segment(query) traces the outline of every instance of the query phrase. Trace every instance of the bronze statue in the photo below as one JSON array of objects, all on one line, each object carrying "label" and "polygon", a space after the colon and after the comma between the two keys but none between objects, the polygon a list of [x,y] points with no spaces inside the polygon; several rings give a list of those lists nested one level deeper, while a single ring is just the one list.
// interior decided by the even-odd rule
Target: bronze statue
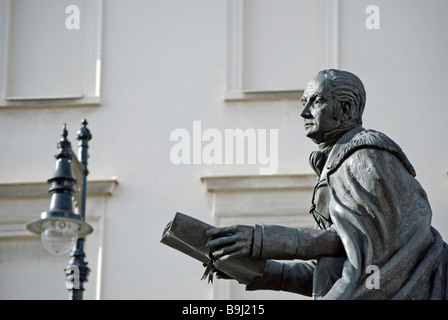
[{"label": "bronze statue", "polygon": [[[364,86],[358,77],[349,72],[331,69],[321,71],[307,85],[302,97],[305,134],[318,145],[318,150],[311,154],[309,162],[318,175],[310,211],[316,222],[315,229],[293,228],[270,225],[237,225],[207,230],[206,234],[210,239],[207,243],[212,257],[219,260],[238,257],[250,257],[267,261],[263,275],[255,278],[245,286],[247,290],[267,289],[288,291],[324,299],[447,299],[448,247],[439,234],[431,225],[432,212],[425,192],[415,177],[414,168],[398,145],[383,133],[362,128],[362,115],[366,101]],[[378,282],[372,286],[372,270],[376,273]],[[230,278],[221,272],[216,271],[218,276]],[[292,260],[286,263],[274,260]]]}]

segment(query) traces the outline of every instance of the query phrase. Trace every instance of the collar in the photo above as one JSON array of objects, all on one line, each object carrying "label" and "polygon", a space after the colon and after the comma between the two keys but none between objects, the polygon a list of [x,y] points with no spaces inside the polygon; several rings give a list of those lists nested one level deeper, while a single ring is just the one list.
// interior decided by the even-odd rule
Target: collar
[{"label": "collar", "polygon": [[391,139],[383,133],[370,129],[367,130],[360,126],[357,126],[344,134],[334,145],[329,153],[321,176],[328,175],[337,170],[338,167],[354,152],[362,148],[370,148],[383,150],[392,153],[398,158],[409,173],[415,177],[416,173],[413,167],[400,147]]},{"label": "collar", "polygon": [[323,135],[324,141],[324,142],[318,144],[318,147],[320,151],[324,152],[328,155],[332,148],[341,137],[355,127],[357,127],[357,125],[352,125],[350,126],[336,129]]},{"label": "collar", "polygon": [[326,140],[318,145],[319,150],[315,151],[310,154],[309,161],[310,165],[319,177],[324,170],[325,165],[334,145],[347,133],[353,130],[353,128],[358,126],[349,126],[351,127],[340,128],[324,134],[324,140]]}]

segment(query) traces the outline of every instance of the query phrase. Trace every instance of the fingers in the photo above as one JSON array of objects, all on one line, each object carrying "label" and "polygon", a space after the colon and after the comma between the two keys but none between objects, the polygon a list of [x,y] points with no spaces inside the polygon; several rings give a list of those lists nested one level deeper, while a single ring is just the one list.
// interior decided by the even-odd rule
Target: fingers
[{"label": "fingers", "polygon": [[236,257],[241,255],[241,251],[239,250],[243,248],[243,246],[239,243],[234,243],[233,245],[222,248],[212,252],[213,257],[217,259],[224,260],[230,257]]},{"label": "fingers", "polygon": [[245,246],[239,242],[234,242],[238,239],[236,235],[231,236],[223,237],[211,240],[206,243],[206,246],[210,248],[213,258],[218,259],[222,258],[225,256],[235,252],[236,251],[240,251]]},{"label": "fingers", "polygon": [[207,230],[206,229],[205,235],[208,237],[213,237],[226,235],[235,233],[237,230],[237,226],[235,225],[231,225],[233,226],[229,226],[218,228],[211,228]]},{"label": "fingers", "polygon": [[237,257],[250,255],[252,245],[253,233],[253,227],[241,225],[234,225],[218,228],[212,228],[207,230],[205,234],[210,238],[206,243],[206,246],[210,248],[210,251],[213,258],[224,260],[233,257]]},{"label": "fingers", "polygon": [[226,226],[228,227],[216,228],[207,229],[205,235],[212,239],[207,240],[206,246],[211,248],[212,250],[217,247],[229,245],[233,244],[236,240],[236,235],[234,234],[236,231],[236,226]]},{"label": "fingers", "polygon": [[225,236],[214,239],[211,239],[207,241],[206,246],[211,248],[212,250],[215,248],[222,246],[230,245],[230,244],[234,243],[237,238],[237,236],[235,235],[228,235],[230,236]]}]

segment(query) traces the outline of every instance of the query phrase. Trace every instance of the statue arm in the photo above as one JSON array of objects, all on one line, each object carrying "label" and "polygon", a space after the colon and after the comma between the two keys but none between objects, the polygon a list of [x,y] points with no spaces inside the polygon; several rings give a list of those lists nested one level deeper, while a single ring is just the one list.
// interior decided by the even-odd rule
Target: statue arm
[{"label": "statue arm", "polygon": [[211,228],[206,231],[206,236],[210,238],[205,245],[210,248],[210,252],[215,259],[226,259],[230,257],[250,257],[264,260],[277,259],[292,260],[296,259],[307,260],[318,259],[322,257],[337,257],[345,255],[344,247],[338,233],[331,227],[327,229],[323,230],[304,228],[292,228],[274,225],[257,225],[253,226],[241,225],[227,226],[229,227]]},{"label": "statue arm", "polygon": [[246,286],[246,290],[250,291],[257,290],[266,290],[287,291],[308,296],[312,296],[314,261],[305,261],[285,263],[271,260],[268,260],[263,275],[255,278]]},{"label": "statue arm", "polygon": [[324,230],[304,228],[292,228],[274,225],[255,225],[253,240],[252,257],[265,260],[274,259],[298,259],[307,260],[318,259],[325,256],[331,256],[333,257],[346,255],[343,245],[339,236],[332,227]]}]

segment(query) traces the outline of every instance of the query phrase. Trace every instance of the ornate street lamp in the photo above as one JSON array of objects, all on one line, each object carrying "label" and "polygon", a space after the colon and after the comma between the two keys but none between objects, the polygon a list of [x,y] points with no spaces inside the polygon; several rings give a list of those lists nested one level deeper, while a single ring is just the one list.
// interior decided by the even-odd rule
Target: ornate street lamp
[{"label": "ornate street lamp", "polygon": [[[87,126],[87,121],[83,118],[81,129],[77,132],[78,148],[78,158],[72,151],[71,144],[67,138],[68,132],[64,123],[61,138],[57,145],[59,150],[55,157],[57,159],[54,174],[48,181],[50,185],[49,191],[51,198],[49,210],[41,213],[40,218],[28,224],[27,229],[32,232],[41,235],[42,242],[47,251],[55,255],[62,255],[67,253],[71,250],[69,265],[65,269],[67,283],[73,281],[75,285],[68,286],[71,300],[82,300],[83,282],[87,281],[87,277],[90,270],[84,260],[84,237],[93,232],[93,228],[85,222],[86,182],[87,174],[88,142],[92,137]],[[73,210],[73,201],[77,212]]]}]

